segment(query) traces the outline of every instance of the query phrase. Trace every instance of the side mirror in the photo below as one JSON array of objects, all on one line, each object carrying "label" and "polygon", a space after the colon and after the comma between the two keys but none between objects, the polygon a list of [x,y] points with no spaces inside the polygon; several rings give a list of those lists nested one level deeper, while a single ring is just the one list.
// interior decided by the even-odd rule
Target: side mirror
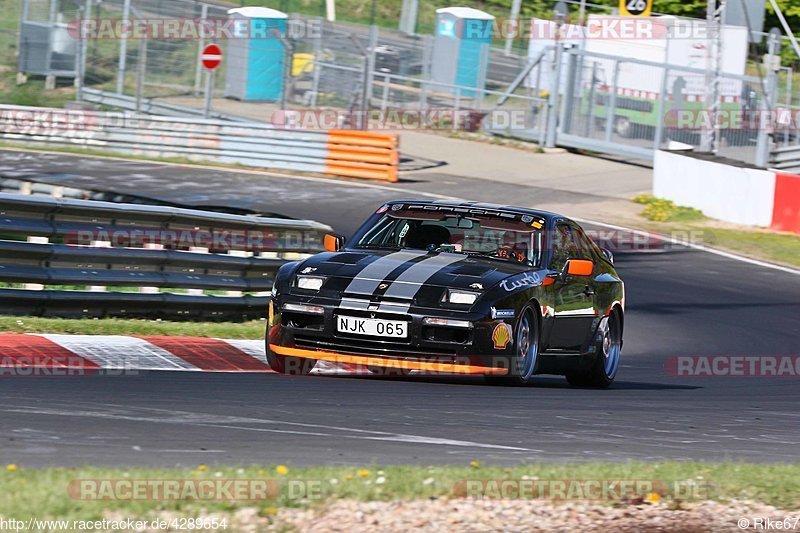
[{"label": "side mirror", "polygon": [[567,275],[576,276],[591,276],[594,270],[594,261],[577,259],[571,259],[566,262],[565,269]]},{"label": "side mirror", "polygon": [[601,250],[611,264],[615,263],[614,262],[614,255],[612,251],[608,249],[605,248],[601,249]]},{"label": "side mirror", "polygon": [[336,252],[343,248],[345,243],[345,237],[341,235],[335,234],[325,234],[323,240],[323,244],[325,249],[330,252]]}]

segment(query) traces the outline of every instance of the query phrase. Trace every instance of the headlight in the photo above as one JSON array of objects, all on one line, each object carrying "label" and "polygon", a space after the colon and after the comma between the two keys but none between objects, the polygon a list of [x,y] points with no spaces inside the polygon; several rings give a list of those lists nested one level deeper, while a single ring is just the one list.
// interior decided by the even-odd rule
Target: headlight
[{"label": "headlight", "polygon": [[448,319],[442,318],[431,317],[427,317],[423,319],[423,325],[438,326],[452,327],[463,328],[472,328],[472,323],[468,321]]},{"label": "headlight", "polygon": [[481,294],[467,291],[452,290],[448,291],[447,301],[452,304],[469,305],[474,304],[477,299]]},{"label": "headlight", "polygon": [[324,314],[324,308],[320,306],[314,306],[302,304],[296,304],[288,303],[283,306],[283,311],[304,313],[313,314]]},{"label": "headlight", "polygon": [[322,287],[325,278],[309,276],[297,276],[297,287],[301,289],[317,291]]}]

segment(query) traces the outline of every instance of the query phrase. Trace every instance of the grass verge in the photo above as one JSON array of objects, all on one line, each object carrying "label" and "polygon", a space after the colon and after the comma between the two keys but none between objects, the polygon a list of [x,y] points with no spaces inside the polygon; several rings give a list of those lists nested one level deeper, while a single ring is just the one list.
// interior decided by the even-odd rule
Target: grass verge
[{"label": "grass verge", "polygon": [[646,229],[657,233],[679,235],[683,238],[688,235],[693,243],[709,247],[727,250],[748,257],[800,268],[800,235],[772,231],[758,228],[736,227],[706,217],[696,209],[676,205],[668,200],[658,199],[648,195],[642,195],[632,200],[647,207],[639,214],[644,220],[639,225]]},{"label": "grass verge", "polygon": [[235,339],[264,339],[265,322],[259,320],[240,323],[210,322],[178,322],[154,320],[124,319],[68,319],[6,316],[0,316],[0,332],[11,333],[89,334],[94,335],[126,335],[139,336],[158,335],[204,337]]},{"label": "grass verge", "polygon": [[[800,236],[787,233],[779,233],[756,229],[732,229],[716,227],[709,224],[695,224],[687,225],[667,224],[666,231],[683,234],[687,231],[695,231],[702,245],[714,248],[727,250],[748,257],[797,268],[800,268]],[[661,226],[658,231],[663,232],[665,228]]]},{"label": "grass verge", "polygon": [[[232,512],[243,507],[255,507],[266,516],[281,507],[307,507],[342,498],[363,501],[466,497],[465,481],[523,480],[584,482],[633,480],[658,482],[654,486],[668,488],[657,492],[660,498],[679,506],[681,501],[748,499],[786,509],[797,509],[800,505],[800,464],[759,465],[731,463],[718,464],[673,462],[653,463],[592,463],[573,465],[530,465],[507,468],[481,466],[475,461],[469,466],[434,467],[419,466],[290,468],[282,465],[239,467],[215,467],[200,465],[192,469],[90,468],[27,469],[22,465],[4,465],[0,475],[0,516],[18,518],[31,516],[80,520],[101,519],[111,513],[124,513],[127,517],[148,518],[161,511],[178,511],[189,516],[212,512]],[[268,496],[257,501],[206,501],[150,499],[93,501],[72,497],[66,488],[77,480],[148,480],[266,480],[277,489],[267,491]],[[679,484],[706,487],[695,497],[672,494],[670,488]],[[599,503],[623,504],[627,499],[601,498]],[[106,483],[106,487],[121,487]]]},{"label": "grass verge", "polygon": [[702,212],[694,208],[675,205],[672,201],[658,198],[650,195],[642,195],[634,198],[633,202],[647,206],[640,214],[648,220],[656,222],[684,222],[697,221],[706,219]]}]

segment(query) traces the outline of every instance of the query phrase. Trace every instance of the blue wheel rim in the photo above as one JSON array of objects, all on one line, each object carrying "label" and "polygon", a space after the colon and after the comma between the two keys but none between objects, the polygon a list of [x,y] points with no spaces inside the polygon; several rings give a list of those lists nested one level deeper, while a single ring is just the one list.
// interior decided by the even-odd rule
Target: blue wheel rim
[{"label": "blue wheel rim", "polygon": [[621,345],[618,328],[618,322],[616,316],[612,315],[608,320],[603,334],[602,345],[602,354],[604,358],[604,369],[607,377],[610,379],[614,378],[618,370],[621,351]]},{"label": "blue wheel rim", "polygon": [[535,321],[532,317],[530,310],[526,310],[521,317],[517,332],[517,362],[519,374],[523,380],[527,380],[531,378],[535,370],[538,356],[538,338]]}]

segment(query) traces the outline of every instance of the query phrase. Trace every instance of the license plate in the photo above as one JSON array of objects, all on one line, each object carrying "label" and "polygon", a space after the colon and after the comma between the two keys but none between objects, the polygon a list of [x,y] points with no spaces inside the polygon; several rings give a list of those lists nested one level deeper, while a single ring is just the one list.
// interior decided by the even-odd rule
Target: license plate
[{"label": "license plate", "polygon": [[395,338],[406,338],[408,334],[408,323],[403,321],[395,321],[380,319],[342,316],[338,316],[337,321],[337,330],[342,333],[347,333],[360,335]]}]

